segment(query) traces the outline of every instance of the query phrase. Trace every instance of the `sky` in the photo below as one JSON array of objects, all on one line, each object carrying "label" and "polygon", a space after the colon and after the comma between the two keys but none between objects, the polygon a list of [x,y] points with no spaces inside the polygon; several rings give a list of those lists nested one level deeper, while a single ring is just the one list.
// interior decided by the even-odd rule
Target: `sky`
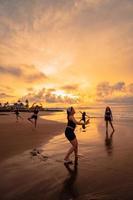
[{"label": "sky", "polygon": [[133,103],[133,82],[132,78],[133,70],[133,17],[133,0],[40,0],[0,0],[0,102],[8,101],[13,102],[19,99],[23,101],[28,98],[30,102],[41,102],[48,106],[63,106],[68,104],[81,105],[88,105],[102,103],[106,104],[113,103]]}]

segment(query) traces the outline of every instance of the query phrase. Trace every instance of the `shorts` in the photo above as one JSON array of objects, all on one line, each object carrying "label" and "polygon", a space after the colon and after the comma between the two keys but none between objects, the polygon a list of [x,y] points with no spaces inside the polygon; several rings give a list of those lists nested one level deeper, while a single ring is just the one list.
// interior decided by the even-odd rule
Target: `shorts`
[{"label": "shorts", "polygon": [[34,115],[34,113],[31,117],[31,119],[37,119],[37,115]]},{"label": "shorts", "polygon": [[76,136],[73,129],[72,129],[68,127],[66,127],[65,134],[66,138],[70,141],[71,141],[76,138]]},{"label": "shorts", "polygon": [[111,118],[112,117],[106,116],[105,119],[105,121],[112,121]]}]

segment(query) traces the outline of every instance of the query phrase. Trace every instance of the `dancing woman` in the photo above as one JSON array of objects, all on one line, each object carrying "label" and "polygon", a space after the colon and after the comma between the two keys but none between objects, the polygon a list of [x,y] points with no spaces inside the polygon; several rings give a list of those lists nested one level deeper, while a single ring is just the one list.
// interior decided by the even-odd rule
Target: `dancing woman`
[{"label": "dancing woman", "polygon": [[76,127],[76,125],[81,125],[90,123],[89,122],[89,121],[88,119],[85,123],[83,122],[79,122],[75,119],[74,114],[75,116],[75,111],[73,107],[69,107],[67,110],[67,119],[68,121],[67,126],[65,130],[65,135],[67,139],[68,139],[72,146],[67,153],[64,159],[64,163],[70,163],[73,161],[69,160],[69,156],[74,152],[75,156],[75,161],[79,160],[78,159],[78,142],[75,134],[74,131]]},{"label": "dancing woman", "polygon": [[34,120],[34,124],[36,129],[38,116],[39,110],[39,106],[36,106],[33,112],[33,115],[27,119],[32,123],[33,123],[33,119]]},{"label": "dancing woman", "polygon": [[85,113],[87,112],[81,112],[80,110],[81,115],[82,113],[82,117],[80,121],[80,122],[83,121],[84,123],[83,125],[82,123],[82,128],[85,129],[86,127],[85,126],[86,118],[87,116],[90,121],[90,117]]}]

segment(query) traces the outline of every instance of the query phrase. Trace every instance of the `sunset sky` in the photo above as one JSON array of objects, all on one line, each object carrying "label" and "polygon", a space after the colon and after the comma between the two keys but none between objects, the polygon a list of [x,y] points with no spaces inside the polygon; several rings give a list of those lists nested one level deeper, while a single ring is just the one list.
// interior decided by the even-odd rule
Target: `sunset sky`
[{"label": "sunset sky", "polygon": [[133,0],[0,0],[0,102],[9,101],[10,103],[19,99],[24,100],[27,98],[32,102],[43,102],[49,106],[72,104],[87,105],[98,103],[133,103],[133,22]]}]

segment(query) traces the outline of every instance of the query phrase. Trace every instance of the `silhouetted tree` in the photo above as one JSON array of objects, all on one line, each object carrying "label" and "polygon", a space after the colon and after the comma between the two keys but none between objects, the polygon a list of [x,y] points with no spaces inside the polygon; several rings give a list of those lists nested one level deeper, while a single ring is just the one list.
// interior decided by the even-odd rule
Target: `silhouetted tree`
[{"label": "silhouetted tree", "polygon": [[25,101],[25,107],[28,108],[29,108],[29,100],[27,98]]}]

